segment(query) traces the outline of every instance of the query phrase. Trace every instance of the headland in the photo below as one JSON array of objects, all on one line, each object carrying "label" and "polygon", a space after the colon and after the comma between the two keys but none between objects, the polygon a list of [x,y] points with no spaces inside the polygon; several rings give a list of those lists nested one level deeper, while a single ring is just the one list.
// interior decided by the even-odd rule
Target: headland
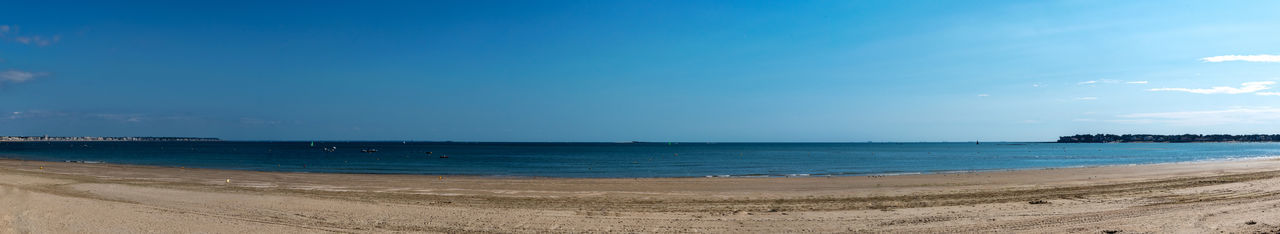
[{"label": "headland", "polygon": [[1108,134],[1081,134],[1070,136],[1063,136],[1056,142],[1061,143],[1190,143],[1213,142],[1280,142],[1280,134],[1264,134],[1242,135],[1214,134],[1207,135],[1193,134],[1171,135],[1135,134],[1126,134],[1122,135]]},{"label": "headland", "polygon": [[218,138],[196,137],[105,137],[83,136],[72,137],[66,136],[0,136],[0,142],[31,142],[54,141],[126,141],[135,142],[176,141],[222,141]]}]

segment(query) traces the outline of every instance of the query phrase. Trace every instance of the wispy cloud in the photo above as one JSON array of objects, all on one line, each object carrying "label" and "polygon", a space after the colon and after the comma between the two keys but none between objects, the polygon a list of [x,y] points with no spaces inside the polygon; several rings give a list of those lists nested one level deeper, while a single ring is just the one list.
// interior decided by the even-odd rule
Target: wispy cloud
[{"label": "wispy cloud", "polygon": [[59,119],[94,120],[101,120],[136,123],[154,120],[180,120],[195,119],[191,117],[179,115],[159,115],[139,113],[101,113],[79,112],[56,111],[34,110],[26,111],[12,112],[5,118],[12,120],[36,120]]},{"label": "wispy cloud", "polygon": [[8,70],[0,73],[0,85],[7,83],[21,83],[25,82],[41,77],[48,75],[44,73],[37,73],[15,70]]},{"label": "wispy cloud", "polygon": [[64,121],[101,121],[128,124],[143,124],[159,122],[174,122],[194,124],[208,124],[212,123],[225,124],[235,124],[247,126],[273,126],[287,124],[297,124],[297,121],[286,121],[266,119],[251,117],[243,117],[235,119],[205,117],[176,113],[140,113],[118,112],[87,112],[65,111],[33,110],[9,112],[7,116],[0,114],[0,121],[43,121],[47,120]]},{"label": "wispy cloud", "polygon": [[1208,62],[1226,62],[1233,61],[1256,62],[1280,62],[1280,55],[1258,54],[1260,55],[1229,55],[1217,56],[1201,58],[1201,61]]},{"label": "wispy cloud", "polygon": [[[11,40],[21,44],[41,46],[47,46],[55,43],[61,41],[61,35],[46,36],[44,35],[26,35],[22,34],[17,26],[9,25],[0,25],[0,38],[6,38],[3,40]],[[13,37],[9,39],[11,35]]]},{"label": "wispy cloud", "polygon": [[1093,80],[1078,82],[1077,85],[1085,85],[1108,84],[1117,84],[1121,83],[1130,84],[1146,84],[1148,81],[1131,81],[1127,82],[1123,80],[1107,79],[1099,79],[1097,80]]},{"label": "wispy cloud", "polygon": [[1241,84],[1241,87],[1232,87],[1220,86],[1209,88],[1158,88],[1148,89],[1148,91],[1171,91],[1186,92],[1202,94],[1237,94],[1252,93],[1264,90],[1271,89],[1271,85],[1273,85],[1277,82],[1271,81],[1257,81],[1255,82],[1246,82]]},{"label": "wispy cloud", "polygon": [[1098,100],[1098,98],[1096,97],[1079,97],[1074,99],[1074,100],[1081,101],[1087,101]]},{"label": "wispy cloud", "polygon": [[42,46],[47,46],[53,43],[60,41],[61,37],[56,35],[52,37],[32,36],[23,36],[15,37],[14,41],[24,44]]},{"label": "wispy cloud", "polygon": [[1280,108],[1268,107],[1234,107],[1222,110],[1196,111],[1169,112],[1139,113],[1120,115],[1118,119],[1110,120],[1107,122],[1134,123],[1158,123],[1182,125],[1209,125],[1232,124],[1262,124],[1273,123],[1280,120]]},{"label": "wispy cloud", "polygon": [[243,117],[241,118],[240,118],[238,122],[242,124],[251,125],[277,125],[283,123],[282,121],[274,120],[266,120],[258,118]]},{"label": "wispy cloud", "polygon": [[976,96],[981,97],[987,97],[991,95],[987,94],[979,94]]}]

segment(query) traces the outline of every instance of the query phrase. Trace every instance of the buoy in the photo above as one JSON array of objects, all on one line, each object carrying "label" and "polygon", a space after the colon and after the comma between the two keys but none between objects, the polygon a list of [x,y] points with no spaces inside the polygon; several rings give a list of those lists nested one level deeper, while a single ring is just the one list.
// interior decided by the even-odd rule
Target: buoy
[{"label": "buoy", "polygon": [[226,179],[226,183],[230,183],[230,179]]},{"label": "buoy", "polygon": [[443,176],[439,176],[439,180],[443,180]]},{"label": "buoy", "polygon": [[41,166],[41,167],[38,168],[42,170],[45,168]]}]

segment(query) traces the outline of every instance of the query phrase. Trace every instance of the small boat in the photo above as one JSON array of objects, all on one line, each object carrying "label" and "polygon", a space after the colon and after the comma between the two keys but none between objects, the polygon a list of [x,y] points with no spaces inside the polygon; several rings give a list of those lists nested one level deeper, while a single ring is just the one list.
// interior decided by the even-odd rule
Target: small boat
[{"label": "small boat", "polygon": [[376,149],[364,149],[362,150],[361,151],[361,152],[368,153],[375,153],[379,151]]},{"label": "small boat", "polygon": [[327,152],[332,152],[336,151],[337,147],[327,147],[322,149]]},{"label": "small boat", "polygon": [[424,153],[426,154],[433,154],[433,152],[429,151],[427,152]]},{"label": "small boat", "polygon": [[443,155],[439,156],[439,158],[448,158],[450,157],[446,155]]}]

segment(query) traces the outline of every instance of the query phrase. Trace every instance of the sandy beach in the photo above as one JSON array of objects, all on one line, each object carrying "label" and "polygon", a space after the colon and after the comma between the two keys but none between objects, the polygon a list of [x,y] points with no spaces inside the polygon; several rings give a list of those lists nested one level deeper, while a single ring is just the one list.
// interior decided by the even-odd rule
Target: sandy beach
[{"label": "sandy beach", "polygon": [[12,160],[0,160],[0,233],[129,233],[144,232],[287,233],[444,232],[708,232],[717,233],[842,232],[1000,232],[1153,233],[1280,232],[1280,172],[1280,160],[1259,160],[941,174],[864,177],[568,179],[562,178],[506,178],[451,176],[286,173]]}]

